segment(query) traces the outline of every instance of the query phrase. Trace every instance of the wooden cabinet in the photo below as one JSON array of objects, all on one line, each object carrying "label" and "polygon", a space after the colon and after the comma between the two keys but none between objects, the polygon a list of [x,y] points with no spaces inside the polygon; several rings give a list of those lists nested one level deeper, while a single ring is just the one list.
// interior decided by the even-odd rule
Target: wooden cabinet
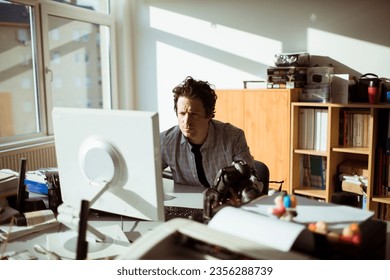
[{"label": "wooden cabinet", "polygon": [[[251,153],[255,159],[264,162],[268,167],[270,171],[270,180],[277,181],[284,181],[283,189],[288,191],[290,177],[289,173],[290,167],[290,130],[291,102],[298,101],[299,93],[300,89],[244,89],[242,90],[216,90],[218,97],[216,108],[216,119],[225,122],[229,122],[238,127],[244,130]],[[269,188],[276,188],[279,186],[271,184]]]},{"label": "wooden cabinet", "polygon": [[[364,103],[338,104],[326,103],[293,102],[291,106],[291,153],[290,188],[289,192],[325,200],[326,202],[330,202],[334,193],[340,189],[339,166],[343,161],[348,160],[365,162],[368,176],[366,208],[370,210],[378,212],[381,206],[387,207],[390,203],[390,196],[385,195],[381,188],[383,188],[383,181],[378,177],[381,177],[389,172],[381,158],[385,154],[384,147],[388,137],[387,134],[390,106],[387,104],[380,104],[372,105]],[[326,124],[325,146],[324,150],[302,148],[302,145],[299,134],[303,131],[302,124],[305,122],[300,121],[300,111],[304,108],[322,109],[327,111]],[[341,140],[345,132],[344,123],[344,112],[359,112],[368,115],[367,122],[367,129],[363,129],[366,143],[358,148],[356,145],[347,144]],[[303,186],[303,178],[305,170],[304,165],[304,157],[308,156],[317,156],[324,159],[324,171],[323,176],[325,184],[323,189]],[[390,179],[385,179],[388,185],[390,183]]]}]

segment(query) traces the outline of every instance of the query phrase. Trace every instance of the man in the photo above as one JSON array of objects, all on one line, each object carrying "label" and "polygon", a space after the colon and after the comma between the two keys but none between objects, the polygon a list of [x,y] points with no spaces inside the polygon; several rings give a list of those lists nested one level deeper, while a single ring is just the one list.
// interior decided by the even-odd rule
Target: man
[{"label": "man", "polygon": [[254,160],[250,153],[245,137],[244,132],[240,129],[228,123],[223,123],[213,119],[215,115],[215,105],[217,98],[216,94],[208,82],[193,79],[192,77],[187,77],[182,83],[173,89],[174,97],[174,107],[178,120],[179,124],[161,133],[160,137],[162,164],[163,169],[170,167],[172,173],[173,179],[176,183],[188,185],[202,185],[206,187],[212,186],[219,170],[230,165],[235,161],[245,161],[252,169],[254,166]]}]

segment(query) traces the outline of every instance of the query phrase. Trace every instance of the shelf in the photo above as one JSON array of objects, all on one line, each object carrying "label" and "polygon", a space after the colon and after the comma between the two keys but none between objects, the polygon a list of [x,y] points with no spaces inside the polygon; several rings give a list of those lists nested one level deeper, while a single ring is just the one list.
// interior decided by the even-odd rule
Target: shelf
[{"label": "shelf", "polygon": [[326,190],[313,189],[303,188],[301,189],[294,189],[294,194],[296,194],[308,196],[312,197],[319,198],[326,200],[327,197]]},{"label": "shelf", "polygon": [[349,153],[356,154],[360,154],[369,155],[370,151],[368,147],[343,147],[339,146],[341,147],[336,147],[332,148],[332,151],[336,152]]},{"label": "shelf", "polygon": [[309,155],[313,155],[322,156],[326,157],[326,153],[325,151],[315,150],[300,149],[296,149],[295,148],[294,153],[298,154]]},{"label": "shelf", "polygon": [[[373,196],[380,184],[377,178],[382,173],[388,171],[380,168],[388,168],[385,165],[388,159],[384,153],[385,148],[384,143],[387,131],[388,123],[390,115],[390,104],[386,103],[377,104],[361,103],[338,104],[330,103],[298,102],[292,102],[291,129],[291,147],[293,148],[291,152],[291,183],[290,193],[323,199],[327,202],[332,202],[332,196],[337,190],[335,185],[339,183],[338,179],[339,173],[339,166],[346,160],[359,161],[363,161],[369,178],[367,188],[367,200],[366,209],[373,211],[380,211],[379,204],[390,206],[390,196]],[[300,133],[307,131],[307,127],[311,128],[313,124],[305,121],[307,115],[302,108],[325,109],[328,113],[328,118],[326,140],[328,150],[324,151],[299,149],[305,143],[299,143],[303,138]],[[306,155],[311,156],[322,156],[326,161],[326,168],[323,168],[323,173],[315,172],[315,180],[320,174],[325,180],[325,190],[306,187],[302,185],[303,177],[308,175],[304,172],[302,157]],[[363,140],[359,138],[366,147],[358,147],[350,145],[340,145],[340,140],[344,140],[342,136],[345,129],[345,125],[347,125],[349,140],[353,137],[355,132],[363,135]],[[358,122],[356,127],[352,127],[354,123],[344,115],[353,116],[364,113],[363,124]],[[361,121],[360,115],[355,121]],[[304,125],[302,131],[300,131],[300,125]],[[312,118],[312,113],[308,115]],[[344,111],[350,113],[345,114]],[[388,215],[386,219],[390,219]]]},{"label": "shelf", "polygon": [[293,102],[292,105],[302,107],[324,107],[345,108],[357,108],[368,109],[372,108],[383,109],[390,109],[390,104],[388,103],[368,104],[370,103],[351,103],[345,104],[331,103],[327,103],[307,102]]},{"label": "shelf", "polygon": [[390,204],[390,197],[388,196],[384,196],[380,197],[374,197],[373,196],[372,201],[381,203]]}]

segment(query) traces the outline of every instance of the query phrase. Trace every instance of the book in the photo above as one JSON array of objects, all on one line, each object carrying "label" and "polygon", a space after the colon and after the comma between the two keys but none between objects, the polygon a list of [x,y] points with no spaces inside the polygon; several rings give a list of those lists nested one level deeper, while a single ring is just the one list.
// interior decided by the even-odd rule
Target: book
[{"label": "book", "polygon": [[326,157],[319,156],[313,155],[302,155],[301,160],[301,185],[307,188],[324,189],[326,188],[326,174],[327,162]]},{"label": "book", "polygon": [[314,149],[314,143],[315,125],[315,121],[314,108],[307,108],[306,111],[307,109],[306,115],[307,113],[307,137],[306,141],[307,145],[306,149]]},{"label": "book", "polygon": [[326,151],[327,149],[327,143],[328,125],[328,110],[326,109],[321,109],[321,113],[320,111],[321,117],[320,135],[320,139],[319,150],[322,151]]},{"label": "book", "polygon": [[368,114],[363,114],[363,147],[368,147],[369,145],[369,137],[368,137],[370,132],[369,129],[369,119],[370,115]]},{"label": "book", "polygon": [[364,124],[364,115],[359,113],[357,113],[353,115],[353,120],[354,124],[353,125],[354,129],[353,140],[353,146],[356,147],[363,147],[363,142]]},{"label": "book", "polygon": [[386,154],[389,155],[390,155],[390,110],[388,113],[388,124],[387,131],[386,146]]},{"label": "book", "polygon": [[315,119],[314,128],[314,150],[320,150],[321,148],[321,138],[322,138],[321,134],[322,128],[321,130],[322,120],[321,110],[320,108],[316,108],[315,110],[314,108],[314,121]]},{"label": "book", "polygon": [[320,189],[325,189],[326,187],[326,182],[325,178],[326,170],[326,162],[324,157],[320,156],[311,155],[309,156],[310,166],[310,178],[311,186],[309,187]]},{"label": "book", "polygon": [[[298,147],[301,149],[310,149],[308,150],[316,149],[315,145],[316,141],[320,141],[320,138],[316,138],[317,134],[321,132],[321,125],[316,123],[317,121],[321,121],[320,115],[321,111],[320,109],[308,108],[300,108],[299,111],[299,129],[298,127],[299,132]],[[316,118],[317,111],[319,119]],[[317,149],[320,148],[318,143]]]},{"label": "book", "polygon": [[39,215],[39,217],[34,213],[39,211],[30,212],[30,216],[26,213],[28,217],[26,217],[28,221],[26,226],[17,226],[13,224],[11,219],[11,224],[5,225],[0,226],[0,240],[7,241],[9,242],[32,233],[34,233],[46,229],[56,226],[60,224],[55,217],[53,212],[50,210],[42,210],[47,211],[47,215]]},{"label": "book", "polygon": [[370,141],[369,136],[371,132],[370,129],[370,112],[365,109],[344,109],[340,111],[339,144],[348,147],[368,147]]},{"label": "book", "polygon": [[300,149],[306,149],[307,147],[307,109],[305,108],[299,108],[299,126],[298,130],[299,134],[298,145]]},{"label": "book", "polygon": [[2,194],[6,196],[8,195],[6,194],[16,194],[18,185],[18,177],[15,172],[14,172],[10,170],[6,170],[2,169],[1,171],[0,169],[0,195]]}]

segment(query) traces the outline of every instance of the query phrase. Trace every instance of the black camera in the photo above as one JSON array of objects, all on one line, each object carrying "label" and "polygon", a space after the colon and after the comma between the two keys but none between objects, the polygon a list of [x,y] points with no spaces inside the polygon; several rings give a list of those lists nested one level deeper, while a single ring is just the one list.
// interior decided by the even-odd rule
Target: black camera
[{"label": "black camera", "polygon": [[208,220],[212,218],[218,210],[227,205],[239,207],[241,205],[245,204],[262,195],[263,183],[258,178],[252,168],[243,161],[239,161],[237,162],[233,162],[232,165],[221,169],[216,176],[213,186],[205,191],[204,192],[204,211],[203,215],[205,220]]}]

